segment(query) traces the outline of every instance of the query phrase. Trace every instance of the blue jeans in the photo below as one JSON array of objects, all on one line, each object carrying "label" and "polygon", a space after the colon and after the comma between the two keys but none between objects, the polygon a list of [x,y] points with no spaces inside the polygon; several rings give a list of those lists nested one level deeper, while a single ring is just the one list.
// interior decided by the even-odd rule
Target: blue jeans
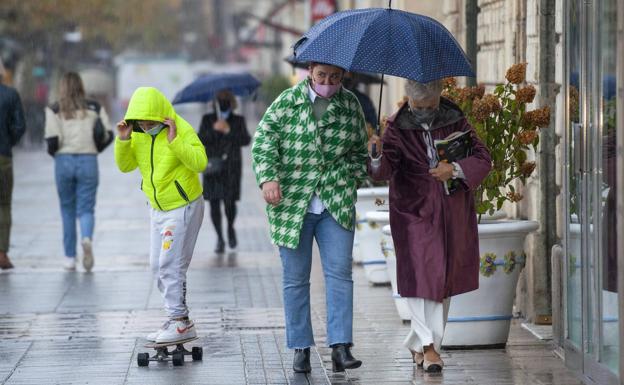
[{"label": "blue jeans", "polygon": [[57,154],[55,158],[55,176],[61,211],[63,226],[63,240],[66,257],[75,257],[77,240],[76,233],[76,218],[80,221],[81,238],[92,238],[94,226],[94,213],[99,175],[97,159],[97,154]]},{"label": "blue jeans", "polygon": [[353,295],[352,266],[352,252],[354,232],[345,229],[336,222],[326,209],[322,214],[306,214],[301,232],[299,244],[296,249],[279,247],[283,270],[283,291],[286,323],[287,345],[290,349],[310,347],[314,345],[310,306],[310,278],[312,259],[312,243],[315,238],[319,248],[325,281],[327,316],[327,344],[352,343]]}]

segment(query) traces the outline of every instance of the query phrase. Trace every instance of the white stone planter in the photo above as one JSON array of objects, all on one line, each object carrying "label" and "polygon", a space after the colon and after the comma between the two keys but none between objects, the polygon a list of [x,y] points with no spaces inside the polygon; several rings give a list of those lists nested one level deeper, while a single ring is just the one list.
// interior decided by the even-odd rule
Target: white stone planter
[{"label": "white stone planter", "polygon": [[[353,252],[353,262],[360,264],[364,261],[363,260],[360,243],[360,239],[368,237],[373,230],[369,228],[366,219],[366,213],[369,211],[373,211],[382,208],[387,208],[389,189],[388,187],[373,187],[371,188],[361,188],[357,190],[356,215],[356,223]],[[378,200],[385,202],[385,206],[377,206],[375,202]]]},{"label": "white stone planter", "polygon": [[389,223],[389,211],[370,211],[366,213],[367,225],[370,231],[361,233],[359,240],[361,254],[363,259],[362,264],[365,270],[366,276],[369,282],[373,284],[389,284],[390,280],[387,273],[386,261],[381,248],[382,227]]},{"label": "white stone planter", "polygon": [[382,230],[383,235],[382,238],[382,249],[386,258],[387,273],[390,279],[392,290],[392,295],[399,317],[404,321],[411,321],[411,314],[406,299],[401,297],[398,293],[396,262],[396,257],[391,232],[390,225],[385,225]]},{"label": "white stone planter", "polygon": [[[478,346],[501,347],[505,345],[508,338],[516,287],[520,271],[525,259],[524,248],[525,236],[539,227],[536,221],[510,220],[483,224],[479,224],[479,235],[481,262],[478,290],[452,297],[449,310],[448,320],[442,345],[447,348],[470,346]],[[485,260],[490,257],[489,261]]]}]

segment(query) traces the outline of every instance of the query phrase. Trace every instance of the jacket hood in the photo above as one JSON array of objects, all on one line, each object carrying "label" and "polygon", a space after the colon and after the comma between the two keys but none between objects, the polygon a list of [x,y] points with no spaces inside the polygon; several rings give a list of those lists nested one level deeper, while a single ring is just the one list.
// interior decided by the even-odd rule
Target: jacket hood
[{"label": "jacket hood", "polygon": [[[438,113],[432,124],[430,131],[453,124],[464,118],[464,115],[460,108],[454,103],[448,99],[441,97],[438,109]],[[398,112],[389,120],[395,126],[400,129],[424,130],[420,124],[416,122],[410,110],[407,101],[400,108]]]},{"label": "jacket hood", "polygon": [[153,87],[139,87],[133,94],[129,102],[128,108],[124,118],[126,120],[148,120],[162,122],[168,117],[177,121],[175,111],[172,105],[162,93],[157,89]]}]

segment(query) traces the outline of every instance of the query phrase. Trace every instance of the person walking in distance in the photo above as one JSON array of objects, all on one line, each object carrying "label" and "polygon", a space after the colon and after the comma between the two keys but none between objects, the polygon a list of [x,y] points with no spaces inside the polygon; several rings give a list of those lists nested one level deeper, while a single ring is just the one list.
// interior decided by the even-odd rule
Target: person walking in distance
[{"label": "person walking in distance", "polygon": [[45,109],[45,135],[48,153],[55,158],[55,179],[60,205],[63,228],[63,241],[65,256],[64,268],[71,271],[75,270],[77,253],[76,220],[80,223],[81,244],[83,253],[82,261],[85,271],[90,272],[94,265],[93,243],[96,197],[99,180],[98,159],[97,161],[98,148],[94,139],[94,132],[98,119],[104,127],[105,142],[110,143],[113,137],[107,112],[96,101],[86,99],[82,78],[76,72],[68,72],[62,76],[59,86],[59,100]]},{"label": "person walking in distance", "polygon": [[14,268],[8,255],[10,240],[11,218],[11,207],[13,184],[13,172],[12,149],[19,141],[25,131],[25,122],[23,108],[20,97],[16,90],[1,83],[1,81],[6,72],[0,60],[0,269],[4,270]]},{"label": "person walking in distance", "polygon": [[234,226],[237,211],[236,202],[240,199],[242,167],[241,147],[248,145],[251,139],[247,129],[244,117],[234,113],[237,103],[235,96],[228,90],[222,90],[217,93],[214,103],[214,112],[203,116],[199,131],[199,137],[205,147],[209,162],[208,166],[203,174],[203,195],[210,205],[210,215],[217,237],[215,252],[223,253],[225,249],[225,242],[222,230],[221,202],[223,202],[227,225],[228,246],[232,249],[236,248],[238,242]]}]

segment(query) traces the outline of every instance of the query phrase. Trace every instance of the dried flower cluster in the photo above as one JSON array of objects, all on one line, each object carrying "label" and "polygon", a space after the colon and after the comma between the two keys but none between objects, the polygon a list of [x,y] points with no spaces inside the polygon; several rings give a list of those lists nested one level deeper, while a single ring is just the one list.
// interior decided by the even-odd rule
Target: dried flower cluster
[{"label": "dried flower cluster", "polygon": [[490,114],[495,113],[501,110],[501,106],[498,99],[495,95],[489,94],[481,98],[474,101],[472,108],[472,113],[475,119],[480,122],[483,122]]},{"label": "dried flower cluster", "polygon": [[506,194],[506,195],[509,201],[513,202],[513,203],[521,201],[523,199],[523,195],[520,194],[516,192],[511,192],[511,191]]},{"label": "dried flower cluster", "polygon": [[517,89],[515,100],[521,103],[532,103],[536,94],[536,90],[532,85],[528,85],[528,86],[522,88],[518,90]]},{"label": "dried flower cluster", "polygon": [[539,109],[531,111],[526,112],[523,119],[525,124],[525,127],[528,128],[541,127],[539,128],[547,127],[550,123],[550,107],[546,106]]},{"label": "dried flower cluster", "polygon": [[508,81],[513,84],[519,84],[525,81],[526,75],[526,71],[527,63],[519,63],[511,66],[507,71],[505,76]]},{"label": "dried flower cluster", "polygon": [[518,138],[519,142],[525,145],[528,145],[534,142],[538,135],[538,132],[535,130],[523,130],[525,131],[521,131],[518,135]]},{"label": "dried flower cluster", "polygon": [[520,165],[520,172],[521,172],[523,176],[528,177],[532,174],[536,167],[536,163],[534,162],[526,162]]}]

